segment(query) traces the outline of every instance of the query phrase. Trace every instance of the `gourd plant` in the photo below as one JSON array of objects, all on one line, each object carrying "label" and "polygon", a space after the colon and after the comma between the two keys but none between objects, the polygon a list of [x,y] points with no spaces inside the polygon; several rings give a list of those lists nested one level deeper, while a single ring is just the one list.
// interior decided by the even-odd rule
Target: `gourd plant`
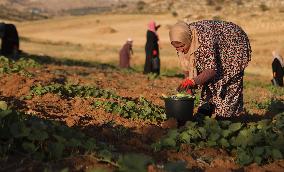
[{"label": "gourd plant", "polygon": [[97,99],[94,102],[94,108],[103,108],[107,112],[111,113],[118,114],[126,118],[137,119],[137,118],[145,120],[156,121],[160,121],[166,119],[164,108],[155,105],[143,97],[135,98],[130,98],[118,96],[114,92],[90,86],[73,85],[67,84],[68,85],[54,83],[44,86],[40,85],[40,84],[32,87],[29,94],[24,97],[26,99],[31,99],[35,96],[39,96],[43,95],[47,93],[52,93],[60,95],[64,98],[81,97],[88,98],[92,97]]},{"label": "gourd plant", "polygon": [[19,73],[26,76],[31,76],[33,75],[26,70],[28,68],[32,68],[40,66],[38,63],[31,59],[27,58],[22,58],[17,61],[14,61],[10,59],[3,56],[1,56],[0,59],[0,73]]},{"label": "gourd plant", "polygon": [[188,121],[184,127],[179,129],[170,130],[167,135],[157,142],[152,145],[153,149],[157,151],[168,148],[174,148],[178,149],[181,144],[188,144],[196,148],[205,147],[217,147],[222,148],[236,155],[236,161],[241,165],[246,165],[255,162],[259,164],[269,162],[274,160],[283,159],[284,151],[284,113],[276,115],[272,120],[265,119],[255,122],[244,123],[227,121],[218,121],[215,119],[207,117],[201,122],[196,122]]}]

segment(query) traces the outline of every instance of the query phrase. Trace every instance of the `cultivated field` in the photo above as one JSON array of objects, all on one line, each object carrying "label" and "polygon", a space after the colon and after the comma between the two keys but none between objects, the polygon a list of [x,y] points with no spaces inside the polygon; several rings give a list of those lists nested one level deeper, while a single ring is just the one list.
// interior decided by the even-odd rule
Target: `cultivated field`
[{"label": "cultivated field", "polygon": [[[164,15],[94,15],[75,17],[68,17],[31,22],[25,22],[17,24],[20,34],[24,38],[21,44],[21,48],[25,51],[33,53],[39,53],[59,57],[65,57],[95,61],[110,62],[116,64],[118,59],[118,51],[129,36],[134,39],[134,55],[132,61],[132,65],[140,66],[144,64],[145,55],[144,48],[146,35],[147,24],[151,19],[162,25],[159,31],[161,50],[161,59],[162,69],[169,69],[178,67],[177,62],[175,49],[170,46],[168,34],[168,28],[178,20],[183,20],[183,17],[177,18],[166,14]],[[282,33],[284,32],[283,14],[279,13],[273,14],[273,11],[262,14],[249,15],[247,14],[241,14],[238,16],[221,16],[226,20],[234,22],[242,27],[247,33],[250,39],[253,52],[252,62],[250,64],[246,72],[250,73],[265,76],[265,79],[268,83],[271,76],[271,51],[277,49],[281,51],[284,49],[284,37]],[[208,19],[212,18],[212,14],[206,16],[198,16],[188,19],[195,22],[198,19]]]},{"label": "cultivated field", "polygon": [[[244,81],[244,94],[246,117],[245,121],[219,121],[209,118],[201,119],[195,122],[188,122],[184,127],[178,128],[175,120],[166,118],[162,94],[172,94],[178,83],[182,80],[178,66],[175,49],[170,46],[167,29],[178,20],[184,20],[183,16],[174,17],[170,14],[151,15],[133,14],[109,14],[78,16],[68,16],[36,21],[15,22],[21,37],[20,47],[23,52],[21,60],[15,62],[0,56],[0,125],[0,171],[85,171],[100,172],[104,171],[145,172],[224,171],[284,171],[284,139],[284,89],[271,86],[271,51],[277,49],[284,54],[284,32],[283,13],[263,12],[241,13],[237,16],[226,13],[205,13],[198,15],[191,15],[188,20],[210,19],[217,16],[225,20],[232,21],[241,26],[247,33],[250,39],[253,52],[252,60],[247,69]],[[161,53],[162,75],[157,77],[153,75],[143,75],[141,71],[145,60],[144,46],[147,24],[151,19],[162,25],[159,31]],[[122,70],[117,68],[119,49],[129,36],[134,40],[134,55],[131,60],[132,70]],[[198,94],[194,110],[198,105]]]}]

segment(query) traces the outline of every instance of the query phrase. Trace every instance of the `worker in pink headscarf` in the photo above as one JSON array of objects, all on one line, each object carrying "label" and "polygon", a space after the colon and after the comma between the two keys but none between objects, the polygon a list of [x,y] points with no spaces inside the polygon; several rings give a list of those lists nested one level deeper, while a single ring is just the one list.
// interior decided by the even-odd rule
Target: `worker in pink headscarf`
[{"label": "worker in pink headscarf", "polygon": [[155,25],[157,24],[153,21],[150,21],[148,25],[148,28],[146,36],[147,39],[145,47],[146,57],[144,68],[144,74],[153,73],[160,74],[160,66],[159,49],[158,41],[159,39],[157,33],[157,31],[160,26],[161,25]]}]

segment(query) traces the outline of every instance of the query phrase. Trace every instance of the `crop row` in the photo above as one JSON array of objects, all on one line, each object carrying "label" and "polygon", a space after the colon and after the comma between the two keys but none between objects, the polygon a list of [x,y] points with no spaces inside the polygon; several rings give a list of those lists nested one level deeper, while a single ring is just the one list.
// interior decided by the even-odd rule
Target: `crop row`
[{"label": "crop row", "polygon": [[167,119],[165,114],[164,109],[154,105],[143,97],[139,97],[138,99],[131,99],[121,98],[114,100],[97,100],[94,104],[95,107],[100,108],[104,108],[106,112],[117,114],[121,115],[121,116],[126,118],[137,119],[137,118],[145,120],[155,121],[159,121]]},{"label": "crop row", "polygon": [[20,60],[16,61],[10,59],[3,56],[0,56],[0,73],[8,73],[6,74],[13,73],[19,73],[27,76],[31,76],[33,75],[26,71],[26,68],[35,67],[41,66],[38,63],[31,59],[27,58],[21,58]]},{"label": "crop row", "polygon": [[136,98],[136,99],[118,96],[114,92],[94,87],[90,86],[72,85],[67,85],[54,83],[49,85],[43,86],[41,85],[33,86],[30,91],[29,95],[25,96],[26,99],[31,99],[34,95],[39,96],[43,95],[47,93],[54,93],[66,98],[79,97],[83,97],[85,98],[92,97],[97,99],[94,102],[94,108],[103,108],[107,112],[111,113],[118,114],[126,118],[137,119],[137,118],[145,120],[158,121],[164,120],[166,117],[164,109],[151,103],[151,102],[147,100],[143,97]]},{"label": "crop row", "polygon": [[11,153],[16,153],[21,152],[27,155],[32,158],[40,160],[53,160],[60,159],[72,155],[84,152],[85,153],[92,151],[98,148],[95,139],[87,137],[84,133],[68,127],[57,122],[44,120],[34,117],[29,117],[26,115],[10,110],[0,110],[0,133],[1,133],[0,137],[1,141],[0,148],[0,155],[2,160],[5,156]]},{"label": "crop row", "polygon": [[212,118],[206,117],[203,121],[195,122],[190,121],[186,123],[185,127],[178,129],[170,130],[167,135],[157,142],[152,145],[155,150],[158,151],[165,148],[178,148],[182,144],[188,144],[196,148],[205,147],[217,147],[222,148],[228,151],[233,155],[236,155],[236,160],[238,164],[245,165],[254,162],[259,164],[272,161],[274,160],[283,159],[284,151],[284,113],[277,115],[271,120],[266,119],[255,122],[244,123],[227,121],[218,121]]},{"label": "crop row", "polygon": [[[116,167],[120,171],[147,171],[147,167],[151,164],[155,165],[155,162],[152,157],[142,154],[133,153],[123,154],[119,152],[112,146],[102,142],[98,142],[92,137],[86,135],[81,131],[77,129],[68,127],[58,122],[45,120],[11,110],[6,109],[7,105],[1,101],[0,109],[0,157],[3,162],[9,159],[9,155],[19,155],[26,159],[33,159],[46,162],[47,161],[60,160],[64,158],[76,155],[82,155],[91,156],[101,162],[109,163]],[[162,167],[169,172],[178,167],[180,172],[186,170],[186,162],[166,162]],[[100,169],[95,169],[91,171],[100,171]]]}]

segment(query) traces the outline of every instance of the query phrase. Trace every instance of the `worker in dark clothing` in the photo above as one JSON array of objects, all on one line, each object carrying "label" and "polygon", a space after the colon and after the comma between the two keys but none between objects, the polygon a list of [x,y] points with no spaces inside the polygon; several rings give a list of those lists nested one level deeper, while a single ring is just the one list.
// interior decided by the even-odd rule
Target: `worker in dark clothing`
[{"label": "worker in dark clothing", "polygon": [[283,87],[283,83],[284,69],[284,64],[282,56],[277,52],[275,51],[272,52],[273,57],[272,68],[273,76],[272,83],[273,85]]},{"label": "worker in dark clothing", "polygon": [[157,24],[153,21],[152,21],[148,24],[148,28],[146,36],[147,39],[145,47],[146,57],[144,68],[144,74],[153,73],[160,74],[160,65],[159,50],[159,46],[158,42],[159,40],[157,33],[157,31],[160,26],[161,25],[155,25]]},{"label": "worker in dark clothing", "polygon": [[1,23],[0,26],[0,37],[2,38],[1,49],[1,54],[15,60],[19,58],[19,38],[17,30],[15,26],[16,25],[10,24]]}]

